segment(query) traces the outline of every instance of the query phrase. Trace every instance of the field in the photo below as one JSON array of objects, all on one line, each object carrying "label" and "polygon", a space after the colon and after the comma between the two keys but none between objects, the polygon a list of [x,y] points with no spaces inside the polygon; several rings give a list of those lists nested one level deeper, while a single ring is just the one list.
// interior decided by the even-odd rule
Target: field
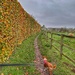
[{"label": "field", "polygon": [[[4,67],[0,67],[0,74],[3,75],[1,74],[8,75],[28,75],[26,74],[31,75],[40,75],[39,72],[36,71],[35,66],[33,66],[34,64],[35,56],[34,49],[35,51],[34,46],[34,40],[36,36],[37,35],[33,35],[23,41],[22,44],[15,48],[15,50],[11,56],[10,59],[5,62],[6,63],[12,63],[10,64],[17,63],[22,63],[24,64],[29,63],[32,65],[28,66],[12,66]],[[75,75],[75,64],[73,63],[63,56],[62,55],[62,59],[60,59],[60,52],[58,51],[53,47],[51,49],[50,43],[51,43],[50,39],[49,39],[51,35],[49,34],[51,33],[46,34],[49,36],[47,36],[42,33],[41,33],[38,38],[38,43],[42,56],[45,56],[49,59],[47,60],[53,64],[56,64],[57,66],[55,70],[53,72],[54,75]],[[75,52],[68,49],[64,47],[63,48],[63,53],[64,53],[71,58],[75,60]],[[67,44],[73,48],[75,48],[75,40],[73,39],[64,38],[64,43]],[[53,38],[58,41],[60,41],[60,36],[54,35]],[[55,45],[59,50],[60,46],[58,43],[57,43],[53,41],[53,45]]]},{"label": "field", "polygon": [[[42,32],[39,38],[39,45],[41,52],[42,55],[47,57],[48,59],[48,61],[52,62],[52,63],[57,65],[56,71],[55,69],[53,73],[55,74],[53,75],[75,75],[75,63],[73,63],[63,56],[62,55],[62,59],[60,59],[60,52],[55,49],[54,47],[50,48],[51,47],[50,44],[51,43],[50,39],[49,39],[51,35],[48,33],[49,34],[43,33]],[[64,47],[63,48],[63,53],[65,54],[74,60],[75,60],[75,51],[70,50]],[[70,46],[75,49],[75,39],[72,39],[64,38],[64,43],[69,45]],[[60,41],[60,36],[54,35],[53,38],[58,41]],[[57,43],[53,41],[53,45],[54,45],[59,49],[60,49],[60,45]],[[47,35],[49,36],[46,36]]]}]

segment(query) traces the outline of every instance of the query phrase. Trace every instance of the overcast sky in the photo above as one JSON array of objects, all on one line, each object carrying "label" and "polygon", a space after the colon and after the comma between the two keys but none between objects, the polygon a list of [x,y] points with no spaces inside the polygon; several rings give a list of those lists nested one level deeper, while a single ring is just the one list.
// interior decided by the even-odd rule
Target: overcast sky
[{"label": "overcast sky", "polygon": [[35,17],[34,18],[42,25],[45,25],[47,27],[65,27],[69,28],[67,27],[74,28],[75,28],[75,0],[18,0],[22,6],[25,10],[26,11],[31,15]]}]

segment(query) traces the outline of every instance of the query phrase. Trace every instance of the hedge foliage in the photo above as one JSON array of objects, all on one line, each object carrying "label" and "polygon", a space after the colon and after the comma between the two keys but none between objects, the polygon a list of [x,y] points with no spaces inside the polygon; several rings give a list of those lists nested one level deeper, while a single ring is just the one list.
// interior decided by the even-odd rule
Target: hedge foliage
[{"label": "hedge foliage", "polygon": [[9,59],[10,56],[14,50],[15,46],[16,46],[22,43],[22,41],[31,35],[40,31],[41,27],[39,23],[37,23],[37,21],[30,15],[25,11],[17,0],[0,0],[0,63],[4,62],[8,59]]}]

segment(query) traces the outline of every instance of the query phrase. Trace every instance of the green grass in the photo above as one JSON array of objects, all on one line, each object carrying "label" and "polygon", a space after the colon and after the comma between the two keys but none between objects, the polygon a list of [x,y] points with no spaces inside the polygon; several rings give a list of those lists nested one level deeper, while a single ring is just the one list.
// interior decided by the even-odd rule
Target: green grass
[{"label": "green grass", "polygon": [[[75,54],[75,38],[70,38],[64,37],[63,42],[65,44],[74,49],[74,50],[72,50],[64,46],[63,47],[63,53],[67,55],[73,59],[74,61],[75,59],[75,55],[74,57]],[[53,35],[53,39],[54,39],[60,42],[61,40],[61,36],[55,35]],[[56,43],[58,42],[53,41],[53,45],[57,46],[58,49],[60,49],[60,44]],[[61,33],[59,34],[63,34],[67,35],[69,33]],[[48,37],[50,37],[50,33],[48,33]]]},{"label": "green grass", "polygon": [[[35,60],[35,56],[34,49],[35,51],[34,46],[34,40],[36,36],[37,35],[33,35],[31,36],[25,40],[23,41],[21,45],[17,47],[12,55],[9,59],[10,60],[8,60],[4,63],[10,63],[8,64],[13,63],[22,63],[20,64],[24,63],[22,64],[29,63],[34,64],[33,60],[34,61]],[[11,66],[7,67],[2,67],[1,71],[0,69],[0,74],[3,73],[5,75],[10,75],[8,74],[15,75],[25,75],[25,73],[28,73],[28,75],[38,75],[40,74],[36,71],[35,66],[29,65],[31,66],[13,66],[9,67]]]},{"label": "green grass", "polygon": [[[50,49],[50,39],[47,40],[47,38],[45,38],[45,35],[41,34],[39,38],[39,45],[41,52],[42,55],[47,57],[48,59],[48,61],[52,62],[52,63],[57,65],[57,67],[54,71],[54,74],[57,75],[75,75],[75,73],[71,71],[73,68],[73,67],[68,66],[63,63],[65,62],[73,66],[75,66],[75,64],[73,63],[63,56],[61,60],[60,58],[60,54],[56,49],[52,47],[52,49]],[[62,51],[71,58],[75,58],[75,53],[73,52],[72,54],[72,51],[65,48],[64,49],[66,50]],[[60,48],[59,46],[61,46],[57,43],[53,41],[53,46],[54,44],[57,48],[61,49]],[[59,41],[60,39],[60,37],[54,36],[54,40],[55,39]],[[65,44],[68,44],[69,41],[73,41],[71,40],[67,41],[69,39],[65,39],[64,43],[66,40],[67,43]],[[73,45],[71,42],[70,44],[71,47],[71,43],[73,47]],[[47,35],[50,37],[50,34]],[[75,39],[73,42],[75,43]],[[74,48],[75,48],[75,47],[74,46]]]}]

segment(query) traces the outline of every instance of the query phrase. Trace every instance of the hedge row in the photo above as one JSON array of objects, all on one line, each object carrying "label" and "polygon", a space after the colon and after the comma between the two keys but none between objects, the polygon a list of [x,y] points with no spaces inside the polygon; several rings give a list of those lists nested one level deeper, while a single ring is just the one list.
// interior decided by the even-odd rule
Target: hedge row
[{"label": "hedge row", "polygon": [[15,46],[16,46],[22,43],[22,41],[31,35],[35,33],[39,32],[41,27],[39,23],[37,23],[37,21],[30,15],[25,11],[17,0],[0,0],[0,63],[5,62],[10,56],[14,50]]}]

